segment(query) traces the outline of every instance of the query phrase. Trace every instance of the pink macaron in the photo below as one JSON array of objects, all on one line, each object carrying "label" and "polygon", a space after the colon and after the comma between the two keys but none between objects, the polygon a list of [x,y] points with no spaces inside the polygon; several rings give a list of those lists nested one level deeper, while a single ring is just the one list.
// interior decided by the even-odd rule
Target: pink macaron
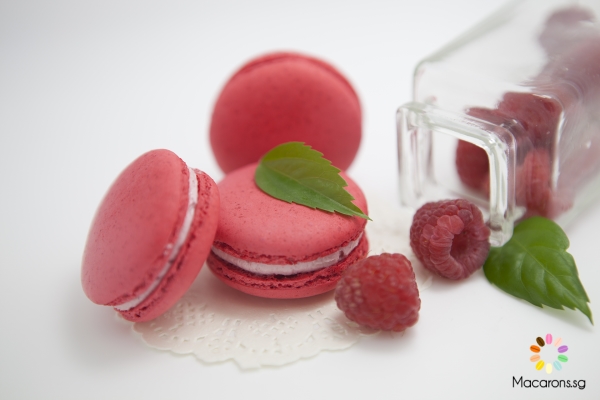
[{"label": "pink macaron", "polygon": [[320,152],[338,168],[346,170],[354,159],[361,141],[361,107],[355,91],[346,78],[332,66],[316,58],[294,53],[280,52],[265,55],[252,60],[235,73],[225,85],[214,106],[210,128],[210,140],[215,157],[222,170],[227,173],[241,167],[258,161],[267,151],[280,144],[291,141],[304,142]]},{"label": "pink macaron", "polygon": [[[260,190],[254,180],[256,164],[251,164],[227,175],[218,185],[221,198],[221,207],[218,226],[212,250],[207,261],[208,266],[217,277],[228,285],[248,294],[270,298],[300,298],[319,294],[333,289],[346,268],[367,255],[368,242],[364,232],[366,219],[331,213],[276,199]],[[355,199],[353,203],[366,213],[367,205],[362,191],[346,174],[340,173],[349,185],[345,188]]]},{"label": "pink macaron", "polygon": [[123,171],[112,185],[99,207],[90,229],[83,257],[81,276],[84,292],[94,303],[111,306],[118,310],[125,319],[132,321],[145,321],[155,318],[173,306],[186,291],[197,276],[209,253],[217,227],[219,211],[219,195],[217,186],[209,176],[200,171],[189,168],[179,157],[167,150],[154,150],[140,156]]}]

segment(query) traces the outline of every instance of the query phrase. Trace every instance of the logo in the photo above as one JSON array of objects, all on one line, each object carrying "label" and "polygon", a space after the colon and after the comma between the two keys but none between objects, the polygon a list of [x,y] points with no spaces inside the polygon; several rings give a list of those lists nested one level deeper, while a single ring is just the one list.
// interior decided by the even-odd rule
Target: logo
[{"label": "logo", "polygon": [[[551,334],[546,334],[545,340],[541,337],[537,337],[534,344],[530,346],[530,350],[533,354],[530,357],[530,361],[535,363],[535,370],[540,371],[545,370],[546,374],[551,374],[555,371],[561,371],[568,360],[567,354],[568,346],[563,344],[561,338],[554,340]],[[550,379],[528,379],[521,376],[519,378],[512,376],[512,387],[529,388],[537,389],[542,388],[557,388],[561,389],[566,388],[576,388],[582,391],[586,386],[586,381],[582,379],[565,379],[557,377]]]},{"label": "logo", "polygon": [[553,340],[553,336],[549,333],[545,336],[545,340],[541,337],[536,337],[536,344],[530,346],[530,350],[534,354],[530,357],[530,361],[535,363],[536,370],[540,371],[545,368],[546,373],[550,374],[554,371],[561,371],[564,363],[568,362],[568,358],[565,354],[568,350],[568,346],[562,344],[562,339],[560,338]]}]

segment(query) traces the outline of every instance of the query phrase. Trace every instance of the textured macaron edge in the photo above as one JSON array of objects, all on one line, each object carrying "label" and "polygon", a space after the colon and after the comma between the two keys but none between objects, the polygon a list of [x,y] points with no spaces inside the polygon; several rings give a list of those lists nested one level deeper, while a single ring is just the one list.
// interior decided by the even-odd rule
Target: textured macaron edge
[{"label": "textured macaron edge", "polygon": [[206,174],[194,169],[197,177],[198,187],[198,199],[191,228],[185,243],[180,250],[169,270],[153,292],[137,306],[127,311],[118,311],[127,320],[139,322],[151,320],[162,314],[174,305],[188,289],[196,278],[208,256],[217,227],[220,201],[217,184]]},{"label": "textured macaron edge", "polygon": [[[90,300],[97,304],[112,306],[124,303],[135,298],[150,287],[155,277],[167,261],[169,254],[165,253],[164,248],[168,243],[174,243],[183,224],[188,204],[189,180],[189,170],[184,162],[175,154],[169,150],[163,149],[147,151],[127,166],[115,180],[101,202],[92,222],[84,250],[82,260],[81,281],[84,291]],[[129,194],[135,191],[136,186],[148,187],[145,181],[147,174],[152,174],[157,164],[164,171],[172,171],[161,178],[171,175],[179,180],[177,198],[176,214],[168,226],[161,226],[158,230],[169,233],[163,236],[160,248],[154,249],[147,248],[148,258],[143,270],[133,266],[131,267],[137,271],[130,277],[132,285],[126,290],[120,289],[108,295],[102,287],[114,286],[114,275],[99,274],[95,271],[113,267],[106,264],[106,254],[120,254],[120,249],[114,246],[124,245],[113,242],[112,247],[106,247],[106,242],[112,229],[118,229],[119,224],[115,224],[113,220],[120,212],[124,218],[122,202],[126,200],[130,205],[134,204],[129,199]],[[169,220],[161,217],[161,221]]]},{"label": "textured macaron edge", "polygon": [[303,62],[311,63],[322,68],[333,76],[341,81],[356,99],[359,105],[359,111],[362,113],[358,96],[355,90],[346,77],[345,77],[335,68],[331,65],[317,58],[301,53],[290,51],[278,51],[260,56],[250,61],[244,65],[231,77],[230,81],[233,81],[246,73],[250,72],[254,69],[270,63],[275,63],[287,60],[299,60]]},{"label": "textured macaron edge", "polygon": [[212,246],[236,258],[243,259],[247,261],[276,265],[289,265],[304,262],[308,262],[313,261],[339,251],[340,248],[344,247],[360,238],[364,230],[364,224],[363,229],[352,234],[348,239],[333,247],[317,253],[307,254],[301,257],[271,255],[258,253],[247,250],[240,250],[226,243],[217,241],[216,240]]},{"label": "textured macaron edge", "polygon": [[217,257],[211,252],[206,263],[217,278],[229,286],[251,295],[268,298],[288,299],[309,297],[333,290],[346,269],[358,261],[366,257],[369,247],[367,237],[364,233],[356,248],[345,258],[335,265],[315,271],[287,276],[279,275],[262,275],[254,274],[239,268]]}]

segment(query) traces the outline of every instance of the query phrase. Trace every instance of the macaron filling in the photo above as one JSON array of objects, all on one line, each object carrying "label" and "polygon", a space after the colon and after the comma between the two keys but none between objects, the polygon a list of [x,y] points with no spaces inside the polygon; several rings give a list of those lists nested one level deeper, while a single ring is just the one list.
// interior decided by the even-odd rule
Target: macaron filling
[{"label": "macaron filling", "polygon": [[334,252],[311,261],[292,263],[294,264],[270,264],[254,262],[241,259],[223,251],[213,246],[211,250],[214,255],[222,260],[227,262],[241,269],[259,275],[281,275],[288,276],[306,272],[310,272],[329,267],[338,263],[346,258],[358,245],[363,235],[362,232],[356,239]]},{"label": "macaron filling", "polygon": [[149,297],[152,292],[156,289],[167,274],[177,258],[182,247],[186,242],[194,217],[196,206],[198,202],[198,182],[196,173],[188,166],[189,174],[188,207],[181,227],[175,243],[168,243],[164,250],[164,254],[170,253],[169,257],[159,273],[145,291],[134,298],[126,302],[119,305],[115,305],[114,308],[119,311],[127,311],[136,307]]}]

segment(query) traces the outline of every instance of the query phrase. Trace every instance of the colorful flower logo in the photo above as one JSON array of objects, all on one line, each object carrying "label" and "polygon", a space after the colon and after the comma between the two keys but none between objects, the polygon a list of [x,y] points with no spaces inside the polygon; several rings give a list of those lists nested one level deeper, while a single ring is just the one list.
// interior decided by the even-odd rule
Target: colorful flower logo
[{"label": "colorful flower logo", "polygon": [[[563,368],[562,364],[567,362],[568,358],[565,354],[568,350],[568,346],[562,344],[562,339],[559,338],[553,342],[553,338],[551,334],[546,334],[545,340],[541,337],[536,338],[536,344],[530,346],[530,350],[534,353],[530,358],[530,361],[535,362],[535,368],[538,370],[542,370],[545,365],[546,374],[551,374],[554,370],[559,371]],[[539,354],[546,345],[552,345],[556,348],[557,357],[555,361],[544,361]],[[548,351],[544,352],[548,354]],[[554,351],[550,352],[554,354]]]}]

